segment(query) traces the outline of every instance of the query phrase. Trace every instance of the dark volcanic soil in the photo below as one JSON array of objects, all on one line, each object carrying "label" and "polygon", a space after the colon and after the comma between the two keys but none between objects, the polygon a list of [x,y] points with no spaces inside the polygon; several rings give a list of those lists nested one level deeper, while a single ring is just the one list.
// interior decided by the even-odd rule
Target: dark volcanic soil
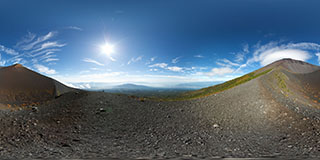
[{"label": "dark volcanic soil", "polygon": [[104,158],[108,157],[125,158],[199,158],[222,157],[292,157],[296,158],[313,157],[320,157],[320,116],[318,111],[312,114],[306,114],[300,110],[319,107],[317,103],[307,105],[293,101],[278,92],[267,83],[269,83],[263,76],[221,93],[196,100],[173,102],[167,102],[143,101],[123,95],[118,95],[99,92],[93,92],[67,93],[54,100],[33,108],[16,111],[0,110],[0,157],[5,158]]}]

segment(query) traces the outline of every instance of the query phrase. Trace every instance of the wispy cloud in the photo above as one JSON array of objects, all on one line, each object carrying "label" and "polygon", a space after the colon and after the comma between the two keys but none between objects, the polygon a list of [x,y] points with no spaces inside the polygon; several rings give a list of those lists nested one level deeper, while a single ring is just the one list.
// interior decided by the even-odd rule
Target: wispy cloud
[{"label": "wispy cloud", "polygon": [[35,40],[29,43],[24,43],[18,42],[16,46],[21,50],[27,51],[28,50],[34,49],[34,48],[36,45],[41,43],[51,38],[57,34],[57,32],[52,32],[54,31],[50,32],[47,34],[43,36],[40,36]]},{"label": "wispy cloud", "polygon": [[169,65],[165,63],[155,63],[157,64],[149,65],[149,67],[154,67],[165,68]]},{"label": "wispy cloud", "polygon": [[105,65],[95,60],[88,58],[86,58],[82,60],[85,62],[90,63],[92,63],[100,66],[104,66]]},{"label": "wispy cloud", "polygon": [[228,67],[222,67],[220,68],[212,68],[211,71],[207,72],[198,72],[195,74],[199,76],[203,75],[212,77],[215,76],[219,76],[220,78],[222,77],[226,77],[226,75],[236,72],[234,71],[236,70]]},{"label": "wispy cloud", "polygon": [[221,75],[219,76],[223,75],[233,73],[235,70],[231,68],[225,67],[223,68],[212,68],[210,72],[209,72],[206,74],[210,76]]},{"label": "wispy cloud", "polygon": [[182,72],[183,70],[183,68],[181,67],[175,66],[171,66],[173,67],[167,67],[168,70],[176,72]]},{"label": "wispy cloud", "polygon": [[75,26],[68,26],[67,29],[75,30],[79,31],[83,31],[83,29],[79,27]]},{"label": "wispy cloud", "polygon": [[61,44],[56,41],[52,42],[46,42],[40,45],[40,47],[30,52],[31,53],[35,53],[41,51],[45,49],[52,48],[60,48],[65,46],[67,44]]},{"label": "wispy cloud", "polygon": [[45,59],[44,62],[48,62],[57,61],[60,59],[56,58],[47,58],[49,59]]},{"label": "wispy cloud", "polygon": [[157,57],[154,57],[150,58],[150,61],[153,62],[156,58]]},{"label": "wispy cloud", "polygon": [[58,73],[53,69],[50,69],[47,67],[39,64],[35,64],[34,66],[38,72],[39,71],[41,73],[47,74],[50,75]]},{"label": "wispy cloud", "polygon": [[180,58],[182,57],[177,57],[171,60],[173,61],[170,61],[174,64],[178,63]]},{"label": "wispy cloud", "polygon": [[199,54],[198,55],[194,55],[195,58],[202,58],[205,57]]},{"label": "wispy cloud", "polygon": [[220,59],[215,63],[221,66],[228,67],[235,66],[239,66],[239,64],[237,63],[232,62],[229,60],[225,58],[224,59]]},{"label": "wispy cloud", "polygon": [[248,44],[244,44],[242,49],[243,50],[237,53],[236,54],[235,61],[238,63],[243,62],[246,56],[250,51],[249,50],[249,45]]},{"label": "wispy cloud", "polygon": [[138,61],[142,60],[142,57],[144,56],[140,56],[135,58],[134,57],[130,59],[127,63],[128,65],[132,63],[138,62]]},{"label": "wispy cloud", "polygon": [[8,48],[0,44],[0,51],[1,51],[7,54],[12,55],[17,55],[20,54],[16,51],[10,48]]},{"label": "wispy cloud", "polygon": [[54,40],[54,37],[59,33],[55,31],[51,31],[44,35],[37,35],[33,33],[29,32],[18,41],[15,46],[13,46],[14,49],[1,45],[0,46],[0,50],[8,55],[6,60],[2,60],[2,63],[9,64],[21,63],[22,64],[32,63],[33,64],[43,63],[50,64],[54,64],[53,61],[58,61],[59,59],[55,53],[62,50],[60,49],[65,46],[66,46],[66,43],[61,43],[55,38]]}]

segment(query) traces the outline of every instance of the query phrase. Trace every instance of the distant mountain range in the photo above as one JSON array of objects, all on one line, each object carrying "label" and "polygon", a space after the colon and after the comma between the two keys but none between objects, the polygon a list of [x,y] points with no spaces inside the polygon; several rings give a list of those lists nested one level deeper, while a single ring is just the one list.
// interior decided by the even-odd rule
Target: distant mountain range
[{"label": "distant mountain range", "polygon": [[219,82],[197,82],[183,83],[175,85],[168,87],[156,87],[145,85],[136,84],[130,83],[120,84],[115,84],[99,82],[95,82],[79,83],[72,83],[73,86],[80,89],[91,90],[102,90],[119,89],[138,90],[145,90],[164,89],[181,89],[194,90],[203,88],[218,84],[223,83],[223,81]]}]

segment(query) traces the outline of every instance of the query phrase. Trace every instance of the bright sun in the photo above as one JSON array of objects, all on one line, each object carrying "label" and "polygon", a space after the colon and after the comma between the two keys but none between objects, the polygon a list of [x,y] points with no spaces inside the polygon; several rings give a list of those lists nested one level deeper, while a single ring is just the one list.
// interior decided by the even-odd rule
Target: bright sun
[{"label": "bright sun", "polygon": [[112,53],[114,53],[114,45],[107,43],[106,43],[100,47],[102,52],[103,53],[109,55]]}]

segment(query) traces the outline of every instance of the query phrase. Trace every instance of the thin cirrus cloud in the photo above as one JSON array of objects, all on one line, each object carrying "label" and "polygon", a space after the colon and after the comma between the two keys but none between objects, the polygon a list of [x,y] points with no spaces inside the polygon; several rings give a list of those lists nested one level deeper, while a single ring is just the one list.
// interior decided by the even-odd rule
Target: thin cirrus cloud
[{"label": "thin cirrus cloud", "polygon": [[134,57],[130,59],[127,63],[128,65],[132,63],[138,62],[138,61],[142,60],[142,57],[144,56],[140,56],[135,58]]},{"label": "thin cirrus cloud", "polygon": [[92,63],[100,66],[104,66],[105,65],[95,60],[88,58],[86,58],[82,60],[85,62],[90,63]]},{"label": "thin cirrus cloud", "polygon": [[165,68],[169,65],[166,63],[155,63],[157,64],[149,65],[149,67],[154,67]]},{"label": "thin cirrus cloud", "polygon": [[83,29],[79,27],[75,26],[69,26],[65,28],[78,31],[83,31]]},{"label": "thin cirrus cloud", "polygon": [[[20,49],[20,50],[24,50],[25,51],[35,49],[33,48],[37,46],[37,45],[42,43],[43,42],[48,40],[53,37],[58,33],[52,31],[47,34],[43,36],[38,36],[38,38],[34,41],[32,40],[36,38],[33,36],[37,36],[35,34],[32,36],[30,36],[30,33],[24,37],[22,41],[17,43],[16,47]],[[28,42],[29,41],[31,42]]]},{"label": "thin cirrus cloud", "polygon": [[61,48],[67,45],[66,43],[60,43],[55,37],[59,33],[55,31],[51,31],[46,34],[42,35],[38,35],[34,33],[29,32],[18,41],[12,48],[0,45],[0,51],[1,51],[7,54],[6,59],[1,60],[1,65],[8,65],[18,63],[32,65],[41,73],[50,74],[56,73],[55,70],[45,67],[45,64],[54,64],[53,61],[59,61],[59,58],[57,58],[57,52],[61,51]]},{"label": "thin cirrus cloud", "polygon": [[198,55],[194,55],[195,58],[203,58],[205,57],[199,54]]},{"label": "thin cirrus cloud", "polygon": [[175,64],[179,62],[181,57],[177,57],[173,59],[172,59],[171,63]]}]

